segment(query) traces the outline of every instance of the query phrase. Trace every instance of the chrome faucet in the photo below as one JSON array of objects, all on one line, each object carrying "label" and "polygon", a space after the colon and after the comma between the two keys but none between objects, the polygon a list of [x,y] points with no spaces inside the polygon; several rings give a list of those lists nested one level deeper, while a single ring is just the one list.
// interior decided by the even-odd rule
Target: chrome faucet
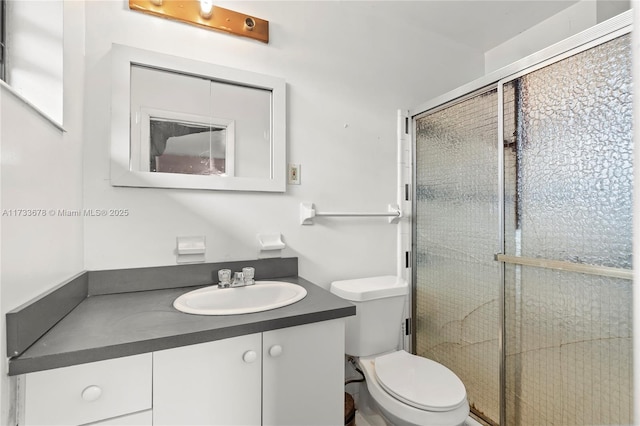
[{"label": "chrome faucet", "polygon": [[218,271],[218,276],[219,280],[218,287],[221,288],[239,287],[252,285],[255,284],[254,278],[255,270],[253,267],[246,267],[240,272],[234,272],[233,276],[233,280],[231,280],[231,270],[227,269],[222,269]]},{"label": "chrome faucet", "polygon": [[230,286],[233,287],[239,287],[244,286],[246,285],[243,272],[234,272],[234,276]]}]

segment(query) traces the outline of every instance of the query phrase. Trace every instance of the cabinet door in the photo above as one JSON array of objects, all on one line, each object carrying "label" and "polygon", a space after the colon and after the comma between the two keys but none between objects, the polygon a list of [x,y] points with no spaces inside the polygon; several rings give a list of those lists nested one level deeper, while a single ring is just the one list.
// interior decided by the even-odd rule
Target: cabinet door
[{"label": "cabinet door", "polygon": [[271,331],[263,333],[263,426],[287,426],[314,425],[323,426],[344,424],[344,319],[338,319]]},{"label": "cabinet door", "polygon": [[151,354],[138,355],[25,374],[24,418],[19,424],[26,425],[80,425],[139,411],[151,409],[151,378],[152,363]]},{"label": "cabinet door", "polygon": [[261,334],[254,334],[160,351],[153,353],[153,425],[241,425],[245,426],[260,425],[261,419]]}]

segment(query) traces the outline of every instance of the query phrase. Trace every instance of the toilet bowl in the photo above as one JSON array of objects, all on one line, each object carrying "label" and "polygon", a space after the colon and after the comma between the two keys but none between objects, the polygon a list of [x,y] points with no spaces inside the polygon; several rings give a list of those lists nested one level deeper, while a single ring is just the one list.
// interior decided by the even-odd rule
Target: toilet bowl
[{"label": "toilet bowl", "polygon": [[469,414],[469,409],[464,386],[458,377],[450,370],[436,362],[401,351],[397,351],[378,357],[362,357],[358,359],[358,364],[364,373],[368,392],[384,418],[390,423],[396,426],[455,425],[463,425]]},{"label": "toilet bowl", "polygon": [[403,279],[393,276],[384,276],[350,280],[336,281],[331,284],[331,292],[356,304],[356,316],[347,319],[345,348],[347,354],[356,357],[365,377],[367,389],[380,414],[391,424],[397,426],[425,426],[429,425],[448,426],[463,425],[470,412],[464,384],[452,371],[437,362],[399,350],[400,326],[408,285]]}]

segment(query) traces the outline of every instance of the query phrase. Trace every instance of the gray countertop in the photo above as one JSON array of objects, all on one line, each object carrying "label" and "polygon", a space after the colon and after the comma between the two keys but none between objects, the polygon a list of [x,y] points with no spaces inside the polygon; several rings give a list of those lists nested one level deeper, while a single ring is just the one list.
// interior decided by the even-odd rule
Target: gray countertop
[{"label": "gray countertop", "polygon": [[164,289],[90,296],[85,299],[19,356],[11,359],[9,363],[9,374],[14,375],[132,355],[282,328],[355,315],[355,306],[302,278],[296,276],[277,279],[302,285],[307,291],[307,296],[299,302],[281,308],[258,313],[223,316],[210,316],[186,314],[176,310],[173,306],[173,301],[182,294],[202,286]]}]

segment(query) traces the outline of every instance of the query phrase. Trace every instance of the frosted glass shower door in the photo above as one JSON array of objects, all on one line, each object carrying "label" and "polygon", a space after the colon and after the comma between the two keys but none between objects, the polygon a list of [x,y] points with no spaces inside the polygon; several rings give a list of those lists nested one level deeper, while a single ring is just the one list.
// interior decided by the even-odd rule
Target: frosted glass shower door
[{"label": "frosted glass shower door", "polygon": [[415,117],[415,180],[413,252],[414,351],[421,356],[433,359],[452,369],[464,382],[472,411],[491,424],[516,425],[632,425],[632,264],[632,121],[630,37],[628,33],[605,42],[580,45],[581,52],[521,72],[487,89],[458,98]]},{"label": "frosted glass shower door", "polygon": [[521,259],[560,261],[561,269],[505,263],[506,379],[506,424],[511,425],[615,425],[632,423],[631,280],[616,277],[617,273],[630,270],[632,254],[632,120],[630,35],[625,35],[520,77],[504,85],[505,115],[505,161],[505,253]]},{"label": "frosted glass shower door", "polygon": [[487,418],[497,420],[499,416],[499,363],[500,355],[498,341],[499,320],[500,264],[493,259],[498,247],[498,208],[497,91],[491,90],[422,117],[416,120],[416,184],[414,232],[415,274],[414,293],[415,350],[417,354],[440,362],[455,372],[465,384],[472,409]]}]

